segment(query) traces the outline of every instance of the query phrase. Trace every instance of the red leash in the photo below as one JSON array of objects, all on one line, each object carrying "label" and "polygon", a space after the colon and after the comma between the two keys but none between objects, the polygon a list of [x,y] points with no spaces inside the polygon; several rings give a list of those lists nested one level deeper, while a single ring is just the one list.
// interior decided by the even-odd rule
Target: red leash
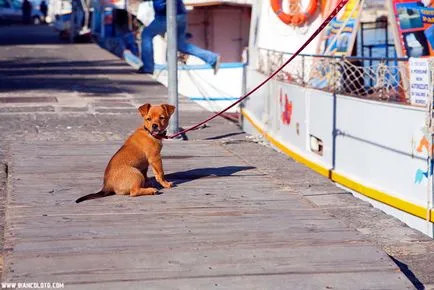
[{"label": "red leash", "polygon": [[278,73],[296,57],[328,24],[338,13],[347,3],[350,0],[341,0],[336,7],[313,34],[309,38],[288,60],[273,73],[253,89],[235,102],[223,110],[213,115],[207,119],[187,129],[181,131],[173,135],[165,137],[171,139],[183,134],[187,132],[195,129],[210,121],[233,107],[241,102],[252,94],[260,88]]}]

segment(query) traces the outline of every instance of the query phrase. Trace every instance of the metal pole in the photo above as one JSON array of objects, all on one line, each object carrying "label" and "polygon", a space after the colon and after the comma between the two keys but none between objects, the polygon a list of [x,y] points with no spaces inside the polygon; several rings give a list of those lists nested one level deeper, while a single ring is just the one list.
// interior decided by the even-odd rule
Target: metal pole
[{"label": "metal pole", "polygon": [[360,37],[361,43],[361,56],[364,57],[364,47],[365,49],[364,40],[364,24],[362,21],[361,23]]},{"label": "metal pole", "polygon": [[[334,84],[332,93],[333,99],[332,120],[332,170],[336,170],[336,141],[338,135],[337,124],[337,96],[336,87]],[[337,63],[336,60],[332,60],[333,67],[332,65],[333,73],[333,77],[335,74],[336,67]],[[333,171],[329,171],[329,178],[331,177],[330,173]]]},{"label": "metal pole", "polygon": [[[388,39],[389,35],[388,34],[388,22],[386,19],[385,26],[385,30],[386,46],[386,56],[387,60],[389,57],[389,48],[388,43],[389,45]],[[389,65],[389,63],[386,64]]]},{"label": "metal pole", "polygon": [[168,103],[176,107],[176,109],[170,120],[168,132],[170,135],[178,133],[179,127],[178,89],[177,70],[177,21],[176,23],[177,9],[176,0],[167,0],[167,8],[166,12],[167,18],[167,49],[168,71]]},{"label": "metal pole", "polygon": [[434,71],[433,66],[431,62],[429,62],[430,77],[429,86],[429,91],[427,104],[428,108],[427,125],[431,138],[428,150],[428,174],[429,172],[427,195],[427,212],[426,216],[427,224],[427,233],[430,237],[434,238],[434,224],[431,222],[432,216],[431,216],[433,208],[434,196],[433,166],[432,165],[433,161],[434,127],[433,119],[434,115],[433,101],[433,87]]},{"label": "metal pole", "polygon": [[71,3],[71,16],[69,34],[69,39],[70,43],[74,43],[75,31],[75,19],[77,11],[77,9],[76,0],[73,0]]}]

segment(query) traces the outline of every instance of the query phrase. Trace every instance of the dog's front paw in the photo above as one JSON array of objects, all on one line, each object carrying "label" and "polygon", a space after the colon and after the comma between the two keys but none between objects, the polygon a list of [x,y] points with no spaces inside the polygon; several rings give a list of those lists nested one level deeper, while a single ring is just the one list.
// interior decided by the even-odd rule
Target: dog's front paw
[{"label": "dog's front paw", "polygon": [[154,188],[149,188],[151,194],[154,195],[158,194],[158,189]]},{"label": "dog's front paw", "polygon": [[172,188],[173,186],[173,182],[166,182],[168,181],[161,183],[161,185],[165,188]]}]

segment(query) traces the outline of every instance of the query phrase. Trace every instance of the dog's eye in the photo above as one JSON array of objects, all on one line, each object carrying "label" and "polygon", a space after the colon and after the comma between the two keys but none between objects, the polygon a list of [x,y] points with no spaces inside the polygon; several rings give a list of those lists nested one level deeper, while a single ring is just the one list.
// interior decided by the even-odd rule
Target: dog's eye
[{"label": "dog's eye", "polygon": [[164,120],[165,118],[166,117],[160,116],[160,120]]},{"label": "dog's eye", "polygon": [[146,121],[151,121],[152,119],[151,118],[147,118]]}]

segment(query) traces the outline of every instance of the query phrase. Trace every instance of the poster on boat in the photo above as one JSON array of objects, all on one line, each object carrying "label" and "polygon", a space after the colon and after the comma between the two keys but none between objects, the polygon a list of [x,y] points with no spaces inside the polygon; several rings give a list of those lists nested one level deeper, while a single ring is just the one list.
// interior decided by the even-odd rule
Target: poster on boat
[{"label": "poster on boat", "polygon": [[396,29],[398,33],[397,39],[399,39],[401,43],[401,51],[397,51],[399,56],[418,57],[434,56],[434,1],[432,0],[413,1],[409,0],[391,0],[393,9],[394,16],[396,20],[397,25]]},{"label": "poster on boat", "polygon": [[[351,56],[356,38],[360,21],[360,16],[362,12],[363,0],[350,0],[347,4],[329,24],[323,32],[318,43],[316,54],[338,56]],[[340,78],[334,70],[334,68],[327,59],[319,58],[314,58],[309,74],[308,81],[309,85],[314,88],[322,89],[337,85],[341,82]],[[332,0],[328,0],[325,10],[329,12],[336,7],[338,1]]]},{"label": "poster on boat", "polygon": [[[362,0],[350,0],[344,8],[329,24],[324,31],[323,35],[322,35],[319,52],[326,55],[347,56],[351,55],[357,34],[362,7]],[[327,5],[329,9],[333,9],[337,5],[338,1],[330,0]]]}]

